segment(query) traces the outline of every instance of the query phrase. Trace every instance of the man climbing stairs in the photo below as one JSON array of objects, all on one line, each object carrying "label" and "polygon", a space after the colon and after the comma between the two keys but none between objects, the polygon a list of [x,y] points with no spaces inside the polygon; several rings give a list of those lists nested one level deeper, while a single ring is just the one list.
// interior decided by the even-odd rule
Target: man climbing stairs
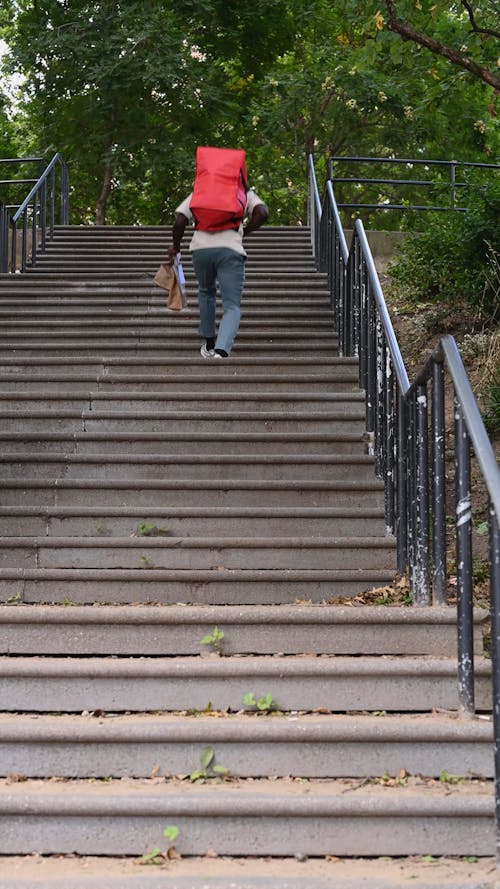
[{"label": "man climbing stairs", "polygon": [[[64,227],[34,270],[22,276],[0,276],[0,524],[2,536],[0,559],[0,852],[8,887],[54,886],[285,887],[390,886],[426,872],[425,856],[462,856],[459,862],[439,862],[440,878],[459,888],[483,885],[491,870],[494,841],[489,665],[482,655],[481,620],[477,627],[477,705],[482,718],[468,722],[457,719],[455,610],[365,605],[362,594],[391,583],[395,575],[395,542],[385,531],[383,490],[364,442],[364,403],[354,359],[338,358],[325,278],[314,271],[307,228],[269,228],[250,237],[242,324],[229,361],[204,361],[200,356],[194,280],[188,253],[183,256],[190,304],[183,313],[166,312],[164,295],[151,281],[168,241],[164,228]],[[401,865],[399,856],[422,856]],[[380,868],[379,856],[395,857]]]}]

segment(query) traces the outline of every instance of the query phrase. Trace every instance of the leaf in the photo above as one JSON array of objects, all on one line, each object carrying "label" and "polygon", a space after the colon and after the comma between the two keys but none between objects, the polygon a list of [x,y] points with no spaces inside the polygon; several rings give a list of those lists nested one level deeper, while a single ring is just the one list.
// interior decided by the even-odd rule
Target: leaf
[{"label": "leaf", "polygon": [[155,860],[163,855],[162,854],[160,848],[156,847],[154,849],[146,853],[141,857],[140,862],[142,864],[153,863],[151,864],[160,863]]},{"label": "leaf", "polygon": [[257,705],[254,695],[251,691],[250,693],[245,694],[243,698],[243,703],[245,707],[256,707]]},{"label": "leaf", "polygon": [[257,702],[257,706],[259,710],[267,710],[272,709],[275,705],[272,694],[270,694],[261,697]]},{"label": "leaf", "polygon": [[170,841],[168,842],[172,842],[177,838],[179,834],[179,829],[176,825],[171,825],[164,828],[163,835]]},{"label": "leaf", "polygon": [[221,765],[214,765],[212,769],[213,773],[217,775],[223,776],[229,774],[229,769]]},{"label": "leaf", "polygon": [[214,759],[215,753],[212,747],[208,746],[202,750],[200,757],[200,761],[202,768],[206,771]]}]

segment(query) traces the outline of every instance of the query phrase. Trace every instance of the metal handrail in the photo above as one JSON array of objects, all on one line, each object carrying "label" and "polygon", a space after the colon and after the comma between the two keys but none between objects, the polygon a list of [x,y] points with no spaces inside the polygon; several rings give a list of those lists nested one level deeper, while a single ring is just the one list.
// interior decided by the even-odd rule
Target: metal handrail
[{"label": "metal handrail", "polygon": [[457,660],[459,712],[465,717],[475,716],[474,688],[472,514],[470,483],[471,447],[488,493],[489,575],[491,603],[493,690],[493,725],[495,745],[495,779],[497,834],[497,847],[500,851],[500,471],[454,338],[447,334],[440,341],[410,385],[362,222],[356,220],[348,256],[342,248],[342,229],[331,181],[327,180],[320,218],[310,223],[319,225],[318,267],[327,274],[341,354],[359,357],[360,384],[365,390],[367,432],[378,476],[384,480],[387,531],[396,534],[399,572],[407,571],[414,605],[445,604],[447,600],[447,576],[445,406],[444,370],[449,374],[454,392],[455,531],[457,599]]},{"label": "metal handrail", "polygon": [[330,156],[327,164],[328,178],[331,182],[341,184],[390,185],[409,186],[423,188],[430,188],[438,186],[444,186],[444,182],[427,179],[414,179],[350,176],[342,177],[333,175],[333,164],[343,164],[394,165],[417,166],[427,168],[445,169],[449,171],[449,180],[448,185],[450,201],[449,205],[394,203],[375,202],[371,203],[351,202],[338,202],[338,208],[345,209],[392,210],[445,212],[451,210],[459,212],[466,212],[468,207],[459,207],[456,203],[456,190],[468,187],[467,183],[457,181],[457,170],[471,168],[500,170],[500,165],[491,163],[484,163],[464,162],[452,160],[419,159],[383,157]]},{"label": "metal handrail", "polygon": [[[55,218],[56,168],[59,168],[60,180],[60,224],[67,224],[69,217],[69,187],[67,167],[61,155],[56,153],[37,179],[29,192],[20,205],[11,206],[0,203],[0,272],[26,272],[28,265],[35,266],[37,259],[37,251],[45,252],[47,239],[52,240],[54,236]],[[20,164],[30,162],[39,162],[41,158],[20,158],[16,159],[2,159],[1,163]],[[19,219],[22,221],[21,260],[19,270],[17,258],[18,251],[17,232]],[[28,260],[28,216],[31,217],[31,252]],[[11,232],[10,258],[8,248],[9,228]],[[11,179],[10,184],[20,183],[24,180]],[[11,215],[10,210],[16,211]]]}]

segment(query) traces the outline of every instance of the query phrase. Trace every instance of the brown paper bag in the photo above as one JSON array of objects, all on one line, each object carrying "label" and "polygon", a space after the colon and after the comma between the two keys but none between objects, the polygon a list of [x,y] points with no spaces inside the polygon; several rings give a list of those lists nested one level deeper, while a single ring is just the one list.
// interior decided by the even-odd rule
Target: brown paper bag
[{"label": "brown paper bag", "polygon": [[176,311],[180,311],[184,307],[185,303],[182,292],[181,287],[172,265],[164,263],[162,263],[159,268],[154,278],[154,283],[161,287],[167,291],[167,308]]}]

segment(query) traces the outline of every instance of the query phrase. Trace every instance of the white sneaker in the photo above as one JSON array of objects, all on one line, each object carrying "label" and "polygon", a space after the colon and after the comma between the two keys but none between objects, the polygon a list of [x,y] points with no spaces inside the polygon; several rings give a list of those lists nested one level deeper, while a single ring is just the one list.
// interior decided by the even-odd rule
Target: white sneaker
[{"label": "white sneaker", "polygon": [[221,357],[216,355],[214,349],[207,349],[206,344],[206,343],[202,344],[202,345],[200,349],[200,353],[203,358],[207,359],[211,359],[215,357]]}]

